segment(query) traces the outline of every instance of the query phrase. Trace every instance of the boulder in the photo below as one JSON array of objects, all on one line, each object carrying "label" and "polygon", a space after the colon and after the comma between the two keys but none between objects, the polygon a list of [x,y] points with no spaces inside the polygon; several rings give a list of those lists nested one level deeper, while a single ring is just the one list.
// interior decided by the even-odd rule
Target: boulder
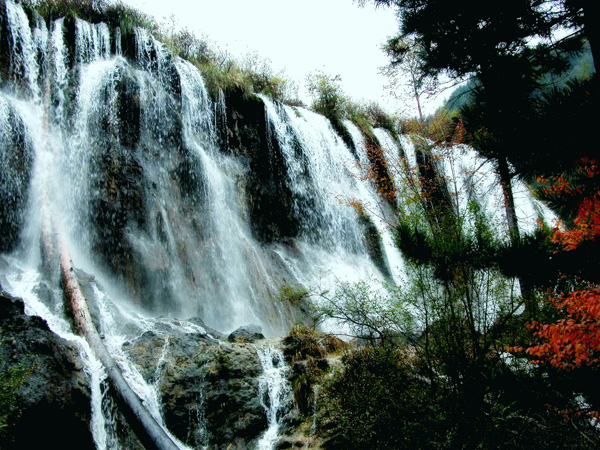
[{"label": "boulder", "polygon": [[228,342],[245,343],[252,343],[258,340],[266,338],[262,333],[262,327],[255,325],[251,324],[251,325],[242,326],[231,333],[228,337]]},{"label": "boulder", "polygon": [[126,351],[137,365],[146,380],[157,385],[162,399],[165,424],[174,435],[189,446],[216,449],[239,449],[252,448],[256,440],[267,428],[266,416],[259,397],[259,380],[262,369],[256,350],[252,345],[217,341],[209,335],[186,333],[172,329],[163,331],[147,332],[125,346]]}]

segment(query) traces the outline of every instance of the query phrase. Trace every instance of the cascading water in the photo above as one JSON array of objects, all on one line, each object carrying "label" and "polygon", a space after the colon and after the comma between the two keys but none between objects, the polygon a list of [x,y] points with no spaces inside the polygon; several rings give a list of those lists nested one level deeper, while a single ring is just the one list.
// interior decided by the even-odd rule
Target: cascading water
[{"label": "cascading water", "polygon": [[36,26],[34,33],[32,33],[27,16],[20,6],[9,0],[6,0],[6,16],[9,33],[9,38],[13,51],[10,52],[10,58],[11,78],[15,80],[24,81],[31,94],[34,99],[39,99],[40,93],[40,89],[38,84],[39,70],[39,65],[37,57],[36,47],[33,40],[32,34],[39,38],[41,33]]},{"label": "cascading water", "polygon": [[[378,233],[381,238],[393,280],[398,283],[402,280],[405,275],[404,261],[394,242],[394,238],[391,229],[395,224],[395,215],[387,203],[382,201],[380,196],[376,192],[372,183],[363,183],[362,188],[361,203],[370,214]],[[381,143],[383,154],[390,167],[402,150],[394,141],[387,131],[380,129],[374,129],[374,133]],[[364,138],[357,126],[347,120],[344,124],[350,133],[354,143],[358,149],[365,149],[366,145]],[[363,177],[370,164],[365,150],[358,153],[360,166],[355,170],[355,177]],[[395,185],[398,199],[403,187]],[[400,167],[393,167],[393,172],[400,173]],[[392,175],[395,180],[400,177]]]},{"label": "cascading water", "polygon": [[[485,160],[478,155],[474,149],[465,145],[455,145],[449,148],[432,148],[434,161],[445,180],[453,202],[455,211],[459,214],[466,214],[469,209],[469,202],[476,201],[492,227],[500,236],[508,236],[508,228],[505,222],[505,212],[504,199],[499,179],[490,160]],[[515,199],[515,206],[520,232],[532,232],[540,219],[550,224],[556,219],[555,215],[544,205],[534,198],[526,184],[521,179],[514,179],[513,184],[513,195]],[[406,137],[402,137],[402,146],[405,153],[402,164],[406,164],[410,173],[417,174],[417,160],[415,146],[412,140]]]},{"label": "cascading water", "polygon": [[110,33],[107,25],[103,23],[95,24],[91,24],[80,19],[76,19],[76,59],[79,64],[89,63],[101,59],[105,59],[110,57]]},{"label": "cascading water", "polygon": [[281,421],[285,414],[292,404],[292,391],[291,386],[287,378],[287,373],[289,369],[286,365],[283,354],[280,350],[271,345],[267,345],[262,347],[257,347],[258,356],[263,369],[263,374],[261,377],[259,387],[260,390],[259,395],[267,416],[268,428],[257,443],[256,450],[272,450],[274,446],[279,438],[278,434],[281,425]]},{"label": "cascading water", "polygon": [[[380,200],[371,188],[369,181],[364,179],[356,160],[349,149],[335,132],[326,118],[301,108],[278,106],[263,97],[270,124],[280,144],[288,170],[289,184],[295,199],[294,205],[301,222],[301,231],[297,244],[310,263],[306,265],[302,259],[294,259],[286,249],[280,250],[284,258],[298,278],[310,284],[319,279],[323,284],[319,287],[333,288],[337,282],[361,279],[383,279],[380,270],[368,255],[367,244],[364,237],[365,231],[355,211],[349,204],[354,200],[379,206]],[[396,282],[400,279],[402,267],[398,251],[391,243],[388,227],[378,218],[376,228],[387,236],[384,251],[385,265],[392,266]]]}]

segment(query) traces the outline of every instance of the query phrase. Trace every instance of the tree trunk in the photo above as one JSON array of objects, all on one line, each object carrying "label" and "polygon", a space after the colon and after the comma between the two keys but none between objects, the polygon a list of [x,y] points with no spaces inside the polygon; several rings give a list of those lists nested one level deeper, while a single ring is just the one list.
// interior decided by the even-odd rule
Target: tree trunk
[{"label": "tree trunk", "polygon": [[511,176],[507,160],[503,157],[498,157],[498,171],[504,199],[505,211],[510,239],[512,244],[515,245],[519,244],[520,237],[512,187],[512,183]]},{"label": "tree trunk", "polygon": [[[584,34],[590,44],[594,65],[597,73],[600,63],[600,10],[598,7],[597,2],[589,0],[582,0],[583,14]],[[592,6],[593,2],[596,6]]]},{"label": "tree trunk", "polygon": [[105,347],[99,334],[94,325],[84,296],[77,281],[68,248],[64,240],[57,239],[60,258],[61,282],[65,297],[72,314],[74,329],[87,340],[91,347],[106,369],[111,385],[116,395],[121,408],[130,425],[140,440],[147,449],[168,450],[175,450],[179,448],[165,432],[143,405],[140,399],[127,383],[120,369]]},{"label": "tree trunk", "polygon": [[[509,234],[512,246],[516,247],[520,245],[520,235],[514,200],[510,170],[508,164],[507,159],[503,157],[498,157],[498,172],[503,194]],[[519,277],[519,282],[525,305],[525,314],[531,316],[535,315],[537,307],[533,293],[533,289],[528,280],[523,277]]]}]

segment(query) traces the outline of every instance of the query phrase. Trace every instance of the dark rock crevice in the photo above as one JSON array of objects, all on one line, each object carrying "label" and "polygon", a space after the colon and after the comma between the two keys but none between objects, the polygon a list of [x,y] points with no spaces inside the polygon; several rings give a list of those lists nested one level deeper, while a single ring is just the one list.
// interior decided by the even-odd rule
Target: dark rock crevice
[{"label": "dark rock crevice", "polygon": [[265,105],[259,97],[246,98],[241,92],[229,92],[226,97],[227,111],[227,139],[220,139],[223,143],[223,151],[248,160],[249,171],[245,186],[248,204],[249,217],[254,235],[262,242],[271,242],[296,237],[299,231],[299,223],[294,206],[294,197],[287,183],[287,170],[284,157],[276,137],[271,133],[266,117]]}]

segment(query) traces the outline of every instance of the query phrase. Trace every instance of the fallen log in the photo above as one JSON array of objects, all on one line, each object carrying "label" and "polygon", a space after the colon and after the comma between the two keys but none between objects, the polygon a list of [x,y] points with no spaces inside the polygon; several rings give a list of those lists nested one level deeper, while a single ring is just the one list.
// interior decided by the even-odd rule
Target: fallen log
[{"label": "fallen log", "polygon": [[85,338],[105,368],[111,385],[124,414],[130,425],[142,443],[147,449],[166,450],[178,450],[179,448],[167,434],[144,406],[141,400],[128,384],[118,366],[107,350],[94,324],[85,298],[75,275],[74,268],[66,242],[59,238],[57,242],[60,257],[61,283],[67,303],[72,315],[73,323],[76,332]]},{"label": "fallen log", "polygon": [[[47,212],[50,203],[47,191],[43,197],[41,241],[41,249],[42,269],[46,275],[53,279],[57,251],[60,264],[60,280],[67,303],[67,309],[71,312],[75,331],[87,340],[90,346],[105,368],[112,389],[116,396],[121,409],[129,424],[147,450],[179,450],[179,448],[167,434],[144,406],[141,400],[126,381],[120,369],[106,348],[94,324],[85,298],[75,275],[73,264],[67,244],[54,229],[53,224]],[[49,77],[46,83],[44,98],[44,113],[43,131],[47,132],[49,124],[50,92]]]}]

